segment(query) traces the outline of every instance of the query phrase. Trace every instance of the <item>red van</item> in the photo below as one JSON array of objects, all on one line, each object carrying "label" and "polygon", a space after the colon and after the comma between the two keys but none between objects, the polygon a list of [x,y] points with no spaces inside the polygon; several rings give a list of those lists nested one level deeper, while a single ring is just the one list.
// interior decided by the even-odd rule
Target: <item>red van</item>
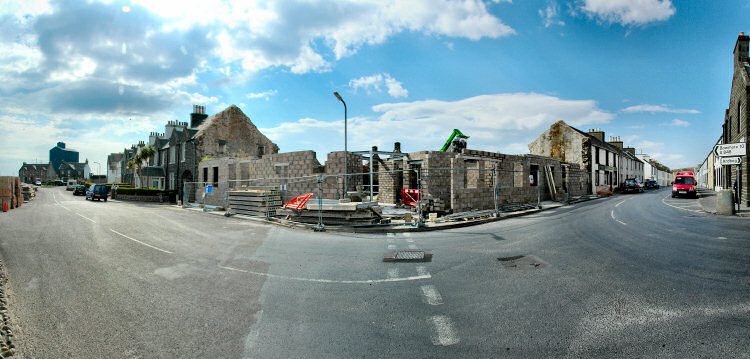
[{"label": "red van", "polygon": [[694,177],[691,172],[680,172],[675,178],[672,188],[672,198],[679,196],[693,197],[697,197],[696,185],[696,181]]}]

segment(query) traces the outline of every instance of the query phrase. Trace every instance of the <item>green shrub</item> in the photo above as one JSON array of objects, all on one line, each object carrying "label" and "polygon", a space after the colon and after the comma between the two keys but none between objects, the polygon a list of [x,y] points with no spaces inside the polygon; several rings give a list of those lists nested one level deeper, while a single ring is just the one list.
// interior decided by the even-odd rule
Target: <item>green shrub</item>
[{"label": "green shrub", "polygon": [[117,194],[127,195],[148,196],[157,196],[161,194],[166,198],[172,198],[177,191],[169,190],[165,190],[146,188],[119,187],[117,189]]}]

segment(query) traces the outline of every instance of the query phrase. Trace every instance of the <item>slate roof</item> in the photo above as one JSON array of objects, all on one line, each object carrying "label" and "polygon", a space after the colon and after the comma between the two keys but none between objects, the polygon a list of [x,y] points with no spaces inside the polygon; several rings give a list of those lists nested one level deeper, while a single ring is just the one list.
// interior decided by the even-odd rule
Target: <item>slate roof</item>
[{"label": "slate roof", "polygon": [[22,169],[29,169],[35,171],[39,170],[40,169],[46,169],[49,165],[49,163],[35,164],[27,164],[29,163],[22,165]]}]

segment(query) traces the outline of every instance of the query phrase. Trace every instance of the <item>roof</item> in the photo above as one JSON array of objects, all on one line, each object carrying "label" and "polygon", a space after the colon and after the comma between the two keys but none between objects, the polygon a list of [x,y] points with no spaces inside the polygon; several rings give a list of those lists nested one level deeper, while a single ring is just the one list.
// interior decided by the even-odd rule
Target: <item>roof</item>
[{"label": "roof", "polygon": [[27,164],[22,165],[22,169],[26,168],[27,169],[36,170],[45,168],[43,169],[46,169],[49,165],[49,163],[36,164],[32,164],[26,163]]},{"label": "roof", "polygon": [[85,171],[85,167],[88,163],[72,162],[67,162],[63,161],[59,167],[58,169],[60,170],[67,169],[71,169],[76,171],[83,172]]},{"label": "roof", "polygon": [[618,147],[606,142],[600,140],[594,136],[586,132],[584,132],[576,128],[566,124],[566,125],[580,134],[584,136],[589,138],[593,143],[599,147],[602,147],[608,149],[613,152],[622,154],[627,152]]}]

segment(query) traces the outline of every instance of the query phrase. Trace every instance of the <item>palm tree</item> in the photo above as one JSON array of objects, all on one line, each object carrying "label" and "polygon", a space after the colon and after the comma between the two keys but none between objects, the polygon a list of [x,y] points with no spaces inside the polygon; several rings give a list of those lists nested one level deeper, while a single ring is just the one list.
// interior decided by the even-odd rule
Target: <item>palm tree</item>
[{"label": "palm tree", "polygon": [[[132,171],[134,169],[135,165],[135,164],[134,160],[129,160],[127,164],[127,168]],[[134,176],[131,176],[131,186],[134,187]]]},{"label": "palm tree", "polygon": [[[138,154],[135,154],[132,160],[136,169],[136,172],[138,175],[140,181],[141,176],[141,172],[143,165],[143,161],[142,157],[140,153],[136,153]],[[139,182],[141,182],[139,188],[143,187],[142,186],[142,180]]]},{"label": "palm tree", "polygon": [[[147,167],[149,165],[149,161],[154,157],[156,153],[156,149],[151,145],[150,145],[140,150],[140,158],[145,162]],[[150,180],[150,176],[147,176],[147,182],[146,187],[149,188]]]}]

